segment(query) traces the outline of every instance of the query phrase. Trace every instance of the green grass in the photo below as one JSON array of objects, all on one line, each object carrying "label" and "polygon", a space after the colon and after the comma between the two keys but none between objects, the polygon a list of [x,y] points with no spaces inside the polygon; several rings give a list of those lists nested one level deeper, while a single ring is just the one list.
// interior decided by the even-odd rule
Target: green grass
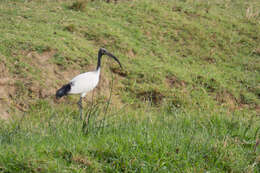
[{"label": "green grass", "polygon": [[[207,172],[260,172],[259,129],[260,85],[260,4],[257,0],[217,1],[146,0],[132,1],[120,1],[116,3],[107,3],[101,0],[91,1],[43,1],[5,0],[0,2],[0,69],[0,78],[10,78],[10,83],[0,83],[6,94],[0,97],[0,105],[7,105],[10,120],[1,122],[0,133],[0,172]],[[104,47],[117,56],[124,66],[122,71],[110,60],[103,57],[101,89],[96,91],[95,100],[100,102],[108,98],[111,74],[113,72],[114,81],[113,98],[110,112],[119,112],[112,116],[108,116],[105,121],[110,126],[101,127],[97,120],[104,114],[104,109],[99,107],[95,113],[98,117],[89,123],[89,132],[82,130],[82,122],[79,118],[76,106],[77,97],[70,96],[58,103],[53,100],[55,91],[78,73],[95,69],[97,52],[100,47]],[[84,110],[91,110],[89,100]],[[124,105],[128,105],[120,111],[117,110]]]},{"label": "green grass", "polygon": [[[255,117],[249,117],[240,116],[235,114],[229,117],[222,115],[207,115],[201,116],[197,114],[188,114],[183,110],[177,109],[173,107],[169,110],[164,108],[158,112],[148,105],[143,105],[145,109],[130,113],[124,114],[120,113],[113,116],[107,117],[106,126],[102,128],[91,128],[87,134],[82,131],[82,122],[78,117],[78,112],[65,108],[63,112],[57,113],[53,107],[46,102],[40,104],[31,111],[22,120],[13,121],[0,129],[1,156],[0,162],[2,172],[117,172],[203,172],[208,170],[212,172],[259,172],[259,164],[256,157],[259,152],[259,148],[255,148],[256,137],[260,133],[258,125],[260,120]],[[92,120],[89,126],[93,127],[96,123]]]}]

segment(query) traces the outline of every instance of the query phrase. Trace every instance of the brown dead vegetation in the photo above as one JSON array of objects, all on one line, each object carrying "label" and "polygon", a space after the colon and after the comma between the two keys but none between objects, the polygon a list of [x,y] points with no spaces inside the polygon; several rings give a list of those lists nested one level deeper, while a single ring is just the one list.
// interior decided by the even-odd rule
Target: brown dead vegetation
[{"label": "brown dead vegetation", "polygon": [[88,1],[86,0],[78,0],[74,2],[69,8],[77,11],[83,11],[86,7]]},{"label": "brown dead vegetation", "polygon": [[206,60],[205,61],[211,64],[217,63],[216,62],[216,60],[214,58],[210,57],[206,57],[202,59]]},{"label": "brown dead vegetation", "polygon": [[227,106],[232,110],[234,110],[238,108],[238,102],[236,98],[231,93],[226,90],[219,92],[216,94],[216,100],[222,105]]},{"label": "brown dead vegetation", "polygon": [[117,67],[110,67],[110,69],[113,73],[117,74],[122,77],[127,77],[128,76],[128,72]]},{"label": "brown dead vegetation", "polygon": [[219,104],[227,107],[232,111],[236,110],[240,110],[244,108],[248,108],[257,112],[258,113],[260,113],[260,105],[257,104],[253,104],[245,103],[242,98],[241,100],[241,95],[240,98],[236,98],[232,93],[226,90],[223,90],[218,92],[217,91],[215,99]]},{"label": "brown dead vegetation", "polygon": [[80,165],[88,167],[92,166],[92,162],[90,160],[83,156],[74,156],[73,158],[72,156],[72,161],[75,162]]},{"label": "brown dead vegetation", "polygon": [[136,56],[135,52],[131,49],[130,50],[129,49],[127,53],[129,58],[130,56],[131,58]]},{"label": "brown dead vegetation", "polygon": [[187,85],[185,81],[181,80],[175,76],[173,75],[169,76],[166,76],[166,82],[168,85],[168,86],[172,88],[172,87],[179,88],[185,88],[186,84]]},{"label": "brown dead vegetation", "polygon": [[219,83],[216,79],[212,78],[209,79],[199,75],[199,76],[196,77],[195,83],[202,86],[202,87],[206,89],[207,92],[212,93],[218,91],[221,87]]},{"label": "brown dead vegetation", "polygon": [[256,48],[253,52],[255,54],[259,56],[260,56],[260,47]]},{"label": "brown dead vegetation", "polygon": [[[88,2],[92,2],[96,0],[77,0],[68,8],[78,11],[84,11],[86,7]],[[108,3],[112,3],[112,2],[116,3],[120,0],[103,0]]]},{"label": "brown dead vegetation", "polygon": [[260,105],[256,105],[255,107],[255,111],[260,114]]},{"label": "brown dead vegetation", "polygon": [[152,103],[153,105],[157,105],[161,104],[163,100],[166,97],[163,95],[164,94],[156,90],[149,90],[147,91],[142,91],[138,93],[137,94],[137,98],[141,99],[143,101],[148,101]]}]

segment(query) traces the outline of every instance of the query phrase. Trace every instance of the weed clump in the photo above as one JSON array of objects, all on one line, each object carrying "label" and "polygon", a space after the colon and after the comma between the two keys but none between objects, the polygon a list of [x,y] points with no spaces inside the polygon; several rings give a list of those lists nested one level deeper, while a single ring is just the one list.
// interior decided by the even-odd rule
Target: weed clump
[{"label": "weed clump", "polygon": [[212,78],[208,79],[204,77],[199,75],[199,77],[198,75],[195,82],[199,85],[205,88],[206,90],[206,91],[210,92],[214,92],[218,91],[221,87],[219,83],[216,79]]},{"label": "weed clump", "polygon": [[114,73],[120,75],[118,76],[127,77],[128,75],[128,71],[122,70],[116,67],[117,68],[111,67],[110,66],[110,70]]},{"label": "weed clump", "polygon": [[185,81],[181,80],[177,77],[173,75],[171,76],[166,76],[166,83],[171,87],[181,88],[186,86],[187,84]]},{"label": "weed clump", "polygon": [[71,24],[67,26],[64,28],[65,30],[71,32],[75,32],[76,30],[76,29],[75,25]]},{"label": "weed clump", "polygon": [[165,97],[166,96],[162,95],[164,94],[156,90],[150,90],[148,91],[143,91],[138,93],[137,96],[140,99],[144,101],[149,101],[154,105],[159,105],[161,102],[162,104],[162,102]]},{"label": "weed clump", "polygon": [[84,11],[85,7],[86,9],[87,1],[85,0],[78,0],[74,2],[70,8],[71,9],[78,11]]}]

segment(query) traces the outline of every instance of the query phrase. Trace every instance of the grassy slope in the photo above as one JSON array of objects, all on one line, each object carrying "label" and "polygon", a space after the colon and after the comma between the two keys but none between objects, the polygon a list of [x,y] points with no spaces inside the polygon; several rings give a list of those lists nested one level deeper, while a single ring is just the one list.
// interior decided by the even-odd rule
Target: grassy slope
[{"label": "grassy slope", "polygon": [[[53,171],[62,172],[68,170],[78,172],[85,170],[100,172],[105,171],[156,171],[166,172],[170,170],[193,172],[199,172],[204,170],[237,172],[246,171],[259,171],[259,150],[255,145],[259,136],[259,115],[260,51],[260,24],[257,9],[260,5],[257,1],[243,2],[244,1],[231,2],[209,1],[211,2],[148,1],[143,0],[131,2],[121,2],[117,4],[109,4],[101,2],[88,3],[84,11],[70,10],[71,2],[34,1],[25,3],[21,1],[5,1],[0,3],[0,42],[1,62],[7,66],[8,76],[14,80],[15,94],[7,101],[14,109],[19,108],[27,111],[26,118],[1,127],[1,149],[0,169],[6,172]],[[77,110],[75,106],[68,106],[69,101],[76,102],[74,97],[69,97],[64,104],[52,103],[52,93],[67,79],[60,79],[69,70],[68,79],[80,71],[85,71],[88,66],[96,63],[96,54],[99,47],[105,47],[119,57],[124,67],[122,76],[114,75],[116,79],[114,92],[120,99],[121,104],[130,104],[127,112],[120,116],[115,124],[106,128],[106,132],[84,135],[80,126],[80,121],[76,118]],[[48,86],[53,89],[45,97],[40,97],[37,90],[29,87],[34,85],[43,89]],[[105,64],[109,62],[104,59],[103,75],[109,78],[110,68]],[[109,63],[113,71],[118,73],[117,65]],[[143,99],[151,101],[151,106],[142,103]],[[45,53],[49,55],[47,61],[41,62]],[[36,56],[28,56],[32,52]]]}]

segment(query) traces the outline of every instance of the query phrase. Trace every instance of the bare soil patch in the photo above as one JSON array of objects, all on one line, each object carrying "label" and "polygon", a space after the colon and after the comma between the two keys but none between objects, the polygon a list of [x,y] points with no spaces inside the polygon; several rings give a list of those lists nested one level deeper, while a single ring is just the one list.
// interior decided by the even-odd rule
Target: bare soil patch
[{"label": "bare soil patch", "polygon": [[[84,71],[82,71],[80,66],[75,65],[71,65],[70,68],[64,68],[64,66],[57,64],[53,61],[56,56],[57,50],[49,49],[40,53],[35,51],[20,51],[19,54],[21,57],[21,61],[27,64],[38,71],[36,75],[29,73],[26,75],[19,73],[13,74],[9,73],[5,63],[3,63],[7,61],[0,61],[0,117],[6,118],[9,117],[8,111],[11,107],[17,109],[21,111],[26,111],[32,104],[36,103],[38,99],[47,99],[54,103],[61,102],[64,100],[67,100],[67,96],[58,101],[55,98],[55,94],[57,89],[58,89],[63,85],[67,83],[74,77],[79,74],[85,71],[93,71],[96,67],[92,65],[84,67]],[[101,73],[100,81],[96,89],[88,94],[86,98],[87,102],[93,102],[93,96],[98,100],[107,99],[110,95],[111,79],[110,75],[106,76],[106,73]],[[113,93],[113,102],[120,103],[120,99],[115,95],[115,87],[117,84],[116,78],[126,76],[126,71],[125,73],[116,68],[113,68],[116,75],[114,75]]]},{"label": "bare soil patch", "polygon": [[[10,97],[14,96],[16,91],[14,85],[14,81],[15,81],[10,75],[7,68],[5,63],[4,61],[0,61],[0,118],[3,119],[8,119],[9,115],[9,111],[11,103]],[[3,58],[2,60],[4,60],[4,58],[5,57],[0,57]]]},{"label": "bare soil patch", "polygon": [[12,74],[8,72],[8,69],[5,63],[7,61],[0,61],[0,117],[8,117],[8,111],[10,107],[15,107],[22,111],[26,111],[30,106],[32,104],[39,99],[48,99],[52,100],[54,98],[56,90],[63,84],[70,80],[71,78],[80,73],[80,71],[72,68],[65,71],[59,66],[50,61],[55,56],[56,50],[49,49],[41,53],[34,51],[22,51],[18,53],[22,56],[22,61],[28,64],[34,69],[36,69],[40,71],[37,81],[31,74],[25,76],[21,74]]},{"label": "bare soil patch", "polygon": [[33,52],[29,52],[25,53],[25,55],[30,64],[41,71],[41,81],[31,81],[30,85],[28,87],[30,88],[28,88],[30,92],[36,93],[38,98],[45,98],[49,97],[54,96],[57,89],[58,89],[59,85],[63,85],[61,81],[65,81],[69,82],[69,80],[73,78],[75,75],[80,73],[80,70],[72,69],[74,68],[64,70],[62,67],[51,62],[51,58],[55,58],[56,51],[54,50],[50,50],[46,51],[42,52],[44,53]]},{"label": "bare soil patch", "polygon": [[238,102],[236,98],[229,92],[225,90],[224,91],[218,92],[216,96],[216,100],[222,105],[228,106],[231,110],[237,109],[238,107]]}]

